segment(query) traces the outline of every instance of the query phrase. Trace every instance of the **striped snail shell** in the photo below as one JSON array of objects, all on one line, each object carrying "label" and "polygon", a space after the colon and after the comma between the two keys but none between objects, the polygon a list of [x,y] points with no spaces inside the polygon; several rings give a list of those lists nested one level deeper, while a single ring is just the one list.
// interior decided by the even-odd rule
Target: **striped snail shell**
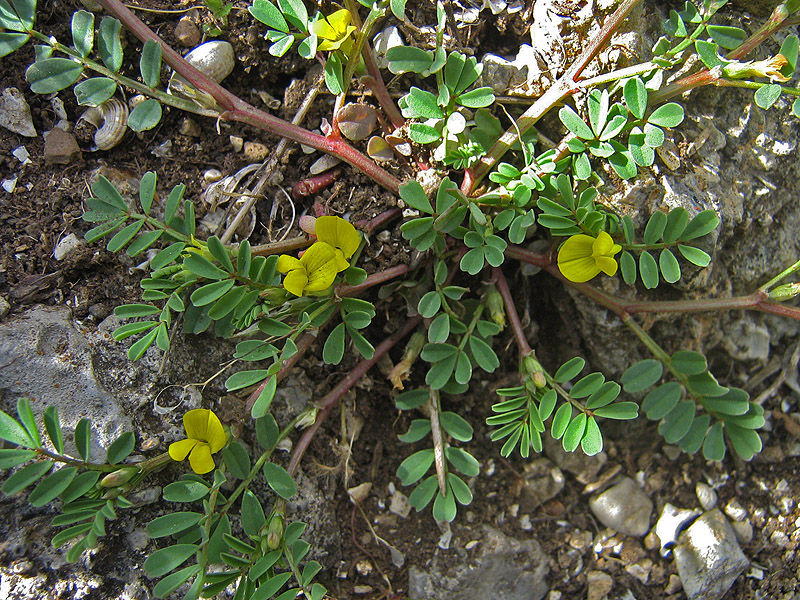
[{"label": "striped snail shell", "polygon": [[126,104],[119,99],[113,98],[96,107],[91,107],[83,113],[79,119],[91,123],[96,129],[93,140],[98,150],[108,150],[113,148],[121,142],[126,132],[129,110]]}]

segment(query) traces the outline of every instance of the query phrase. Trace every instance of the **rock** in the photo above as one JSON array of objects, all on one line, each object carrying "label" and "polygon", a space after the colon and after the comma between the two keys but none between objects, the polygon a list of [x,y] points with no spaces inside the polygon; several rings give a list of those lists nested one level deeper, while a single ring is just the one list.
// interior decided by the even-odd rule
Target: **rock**
[{"label": "rock", "polygon": [[676,543],[680,534],[686,526],[699,516],[702,512],[697,510],[683,509],[678,508],[667,502],[663,508],[658,520],[654,528],[655,534],[659,537],[661,547],[660,552],[661,556],[665,557],[670,554],[670,550]]},{"label": "rock", "polygon": [[680,537],[680,541],[674,550],[677,570],[682,582],[688,600],[719,600],[733,584],[736,579],[748,566],[749,562],[739,547],[734,531],[719,509],[714,509],[700,516]]},{"label": "rock", "polygon": [[653,566],[653,561],[647,557],[637,562],[626,566],[625,571],[640,581],[641,583],[646,585],[648,583]]},{"label": "rock", "polygon": [[558,494],[563,489],[565,481],[563,473],[548,458],[537,458],[525,465],[523,476],[524,484],[520,492],[520,510],[524,513],[531,512]]},{"label": "rock", "polygon": [[601,571],[593,570],[586,573],[587,587],[587,600],[603,600],[613,588],[613,580],[611,576],[606,573]]},{"label": "rock", "polygon": [[776,546],[780,548],[784,548],[788,546],[790,542],[788,535],[784,532],[779,530],[775,530],[770,536],[770,542]]},{"label": "rock", "polygon": [[728,325],[722,338],[722,344],[730,356],[737,360],[744,361],[760,361],[766,364],[770,354],[770,331],[764,324],[755,323],[750,319],[744,318]]},{"label": "rock", "polygon": [[44,154],[44,159],[46,164],[51,164],[66,165],[80,159],[82,156],[78,143],[74,135],[65,131],[59,127],[55,127],[45,135]]},{"label": "rock", "polygon": [[619,483],[602,493],[591,498],[589,502],[589,506],[594,515],[606,526],[625,534],[635,536],[644,536],[650,528],[650,518],[653,508],[653,503],[641,488],[630,478],[626,477]]},{"label": "rock", "polygon": [[75,452],[71,442],[71,432],[81,418],[89,418],[92,423],[92,435],[91,460],[101,461],[105,459],[105,447],[125,430],[131,430],[131,424],[119,401],[108,393],[95,377],[93,352],[86,338],[74,328],[70,311],[64,307],[32,309],[18,318],[0,325],[0,386],[4,391],[2,404],[7,413],[15,414],[12,404],[18,397],[25,396],[33,399],[31,404],[39,422],[46,406],[53,405],[58,409],[69,452]]},{"label": "rock", "polygon": [[731,524],[737,539],[742,544],[749,544],[753,538],[753,525],[748,521],[733,521]]},{"label": "rock", "polygon": [[563,448],[560,440],[556,440],[549,436],[543,436],[543,449],[546,456],[552,460],[560,469],[568,472],[574,475],[583,483],[587,483],[595,478],[596,475],[607,461],[607,456],[605,452],[601,452],[594,456],[588,456],[581,452],[566,452]]},{"label": "rock", "polygon": [[480,598],[501,598],[505,600],[541,600],[549,592],[546,580],[549,559],[542,551],[540,544],[534,540],[518,540],[507,536],[500,531],[484,525],[484,538],[476,554],[454,562],[441,560],[437,553],[424,568],[416,565],[409,567],[409,596],[416,598],[446,598],[450,600],[474,600]]},{"label": "rock", "polygon": [[696,486],[696,493],[698,500],[703,508],[706,510],[710,510],[716,507],[717,501],[717,493],[708,485],[699,481]]},{"label": "rock", "polygon": [[76,236],[74,233],[71,233],[60,240],[56,246],[53,253],[55,260],[60,261],[67,257],[70,253],[84,245],[84,241]]},{"label": "rock", "polygon": [[747,512],[736,499],[732,499],[725,507],[724,510],[726,515],[735,521],[741,521],[745,519],[747,515]]},{"label": "rock", "polygon": [[11,306],[7,299],[3,296],[0,296],[0,318],[4,318],[11,310]]},{"label": "rock", "polygon": [[675,574],[671,574],[667,585],[665,591],[668,594],[676,594],[682,589],[682,585],[681,580],[679,576]]},{"label": "rock", "polygon": [[410,504],[407,496],[398,490],[396,490],[392,495],[389,511],[403,518],[407,518],[410,513],[412,508]]},{"label": "rock", "polygon": [[183,16],[178,22],[174,30],[174,35],[177,41],[183,46],[189,48],[197,46],[200,42],[202,38],[202,33],[192,19],[189,17]]},{"label": "rock", "polygon": [[33,123],[30,108],[28,104],[20,90],[14,87],[10,87],[3,90],[2,95],[0,95],[0,126],[13,132],[26,137],[35,137],[38,135]]},{"label": "rock", "polygon": [[271,150],[264,144],[256,142],[244,142],[243,148],[243,152],[246,159],[252,162],[261,162],[265,160]]}]

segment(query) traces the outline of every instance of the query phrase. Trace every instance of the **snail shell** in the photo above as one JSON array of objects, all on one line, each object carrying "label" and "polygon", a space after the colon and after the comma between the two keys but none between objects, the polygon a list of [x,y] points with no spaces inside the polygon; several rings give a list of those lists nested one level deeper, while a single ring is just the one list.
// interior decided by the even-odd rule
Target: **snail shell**
[{"label": "snail shell", "polygon": [[119,99],[113,98],[96,107],[92,107],[85,111],[79,120],[83,120],[95,126],[94,142],[98,150],[109,150],[120,143],[126,132],[129,110],[126,104]]},{"label": "snail shell", "polygon": [[[233,71],[236,60],[233,46],[228,42],[220,40],[215,40],[204,43],[190,51],[184,58],[188,62],[215,82],[220,83]],[[190,87],[187,81],[179,75],[173,73],[170,79],[167,91],[171,93]]]}]

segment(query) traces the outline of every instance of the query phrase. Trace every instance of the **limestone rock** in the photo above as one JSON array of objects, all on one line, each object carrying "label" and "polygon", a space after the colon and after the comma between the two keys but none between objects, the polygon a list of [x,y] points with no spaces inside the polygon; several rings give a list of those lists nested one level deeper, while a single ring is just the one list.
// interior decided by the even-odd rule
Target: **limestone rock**
[{"label": "limestone rock", "polygon": [[633,479],[627,477],[601,494],[594,496],[589,502],[589,507],[593,513],[605,526],[625,534],[640,537],[645,535],[650,527],[650,519],[653,509],[653,503],[644,491],[637,485]]}]

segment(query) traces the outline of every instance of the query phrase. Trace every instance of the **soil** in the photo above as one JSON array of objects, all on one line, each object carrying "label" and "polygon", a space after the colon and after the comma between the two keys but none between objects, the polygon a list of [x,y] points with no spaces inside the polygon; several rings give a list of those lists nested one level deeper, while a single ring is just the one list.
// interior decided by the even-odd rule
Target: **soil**
[{"label": "soil", "polygon": [[[21,172],[15,193],[0,192],[0,293],[11,303],[10,319],[36,305],[67,305],[85,328],[96,327],[118,304],[139,301],[141,272],[132,269],[137,262],[122,253],[110,254],[99,244],[84,246],[58,262],[52,257],[56,244],[71,232],[80,238],[91,227],[81,219],[89,183],[102,173],[120,186],[150,170],[157,171],[162,195],[179,182],[187,185],[186,197],[198,201],[205,187],[204,174],[212,168],[228,175],[249,164],[245,155],[232,149],[229,135],[274,147],[279,139],[243,126],[222,122],[217,135],[212,122],[167,111],[158,128],[138,136],[129,133],[124,143],[107,152],[83,152],[81,159],[66,165],[45,165],[42,136],[27,139],[4,130],[0,138],[0,176]],[[341,534],[331,556],[341,560],[319,576],[333,597],[343,600],[354,598],[399,598],[408,590],[408,564],[423,566],[436,553],[446,563],[460,561],[459,555],[437,550],[440,534],[428,512],[402,519],[384,510],[400,459],[423,446],[401,444],[396,437],[406,431],[413,415],[396,413],[390,387],[379,371],[373,370],[356,388],[347,406],[367,424],[348,452],[342,448],[337,417],[329,419],[311,446],[304,469],[329,498]],[[562,493],[530,512],[531,527],[523,530],[513,515],[526,462],[517,455],[502,460],[484,422],[492,389],[512,382],[517,358],[508,335],[498,345],[502,368],[488,379],[473,381],[473,392],[462,398],[446,398],[444,407],[456,409],[476,428],[470,450],[483,467],[473,486],[474,500],[453,523],[453,547],[480,537],[481,525],[493,525],[512,537],[538,540],[549,559],[549,585],[566,599],[587,597],[587,571],[600,570],[612,575],[615,598],[628,590],[639,600],[682,596],[667,586],[675,565],[640,540],[618,535],[625,551],[614,550],[616,540],[600,540],[603,529],[588,509],[585,484],[569,473]],[[695,482],[717,481],[720,507],[737,498],[756,529],[755,538],[742,549],[762,575],[741,576],[725,597],[729,599],[788,598],[800,591],[796,502],[786,510],[779,506],[781,496],[795,498],[800,486],[797,452],[798,424],[782,414],[781,399],[791,392],[785,387],[766,401],[765,410],[775,416],[763,452],[747,464],[729,457],[721,464],[704,461],[703,456],[668,458],[654,423],[605,429],[609,464],[619,464],[624,474],[643,477],[646,492],[656,501],[656,516],[665,502],[682,507],[696,507]],[[266,59],[266,43],[238,2],[222,34],[236,45],[239,64],[225,86],[260,107],[259,91],[282,99],[293,80],[309,80],[308,64],[291,52],[283,60]],[[580,351],[580,341],[556,335],[568,325],[554,308],[555,285],[548,282],[533,290],[513,264],[505,272],[524,305],[537,306],[531,341],[548,369]],[[297,211],[350,213],[351,218],[369,218],[396,204],[394,197],[348,167],[333,185],[297,203]],[[122,555],[141,562],[143,554],[129,549],[123,532],[111,524],[102,551],[90,561],[104,586],[85,591],[84,598],[119,598],[126,578],[114,567]],[[0,82],[23,91],[39,133],[53,128],[56,118],[48,98],[30,93],[23,74],[33,58],[32,45],[0,61]],[[70,567],[52,570],[31,551],[22,557],[0,549],[0,572],[18,582],[8,598],[30,598],[19,578],[44,576],[53,591],[57,582],[69,579]],[[511,51],[526,27],[503,17],[490,17],[457,41],[466,46],[488,43],[482,50]],[[385,235],[371,246],[363,266],[371,272],[409,259],[395,222]],[[309,376],[316,397],[322,397],[356,362],[352,356],[335,369],[320,368],[319,348],[304,359],[297,370]],[[68,40],[66,24],[77,3],[48,1],[40,3],[39,29]],[[304,178],[313,159],[294,145],[279,167],[285,189]],[[176,48],[173,30],[180,14],[138,11],[139,16]],[[757,377],[764,365],[739,365],[737,376],[760,381],[748,391],[756,396],[778,376],[773,369],[765,379]],[[401,299],[382,303],[377,311],[388,332],[406,313]],[[388,550],[372,542],[366,520],[407,558],[405,568],[393,567]],[[363,517],[350,501],[345,487],[371,480],[373,493],[363,506]],[[219,390],[210,387],[203,392],[206,406],[230,410],[229,419],[242,413],[228,397],[221,405]],[[332,99],[323,95],[305,123],[314,128],[330,113]],[[625,569],[647,557],[654,564],[646,585]],[[58,94],[72,119],[81,112],[69,90]],[[575,533],[590,531],[602,550],[592,544],[575,550]],[[33,162],[22,168],[11,151],[24,144]],[[268,227],[259,224],[250,239],[253,244],[269,242]],[[180,3],[147,0],[139,4],[152,9],[175,9]],[[297,103],[289,97],[276,114],[290,120]],[[259,223],[269,223],[270,201],[257,206]],[[783,548],[769,539],[778,528],[790,537]],[[35,511],[21,516],[46,526],[47,519]],[[75,598],[75,590],[63,587],[51,597]],[[152,151],[169,141],[173,147],[166,155],[156,156]],[[142,513],[140,526],[157,513],[157,506]],[[16,528],[4,518],[3,532],[13,536]],[[356,594],[356,586],[366,585],[374,591]],[[21,511],[24,504],[1,504]],[[127,61],[137,54],[128,50]]]}]

